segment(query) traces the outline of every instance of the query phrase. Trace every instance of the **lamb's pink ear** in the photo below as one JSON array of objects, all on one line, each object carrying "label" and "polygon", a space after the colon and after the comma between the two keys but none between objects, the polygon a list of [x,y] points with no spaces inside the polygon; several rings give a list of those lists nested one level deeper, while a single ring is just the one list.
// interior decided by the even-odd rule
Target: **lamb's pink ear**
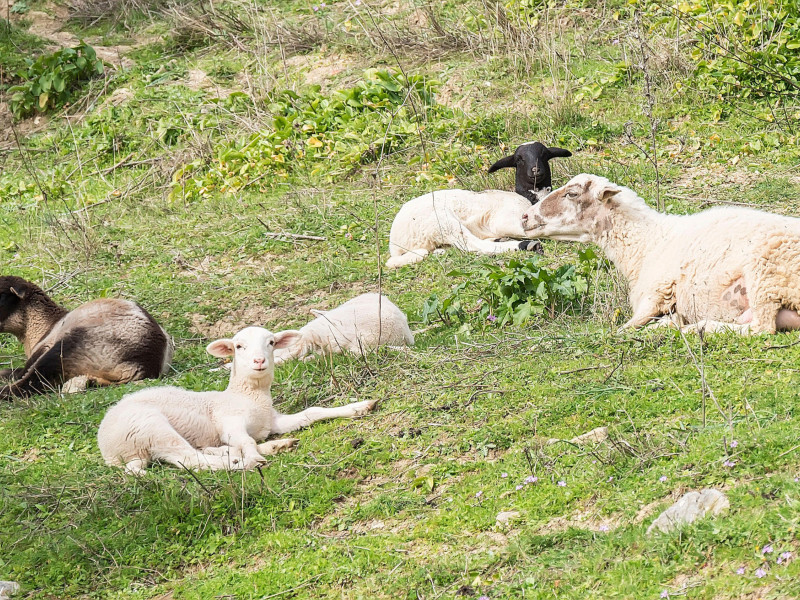
[{"label": "lamb's pink ear", "polygon": [[234,355],[235,351],[234,343],[232,339],[220,339],[210,343],[205,350],[214,357],[226,357]]},{"label": "lamb's pink ear", "polygon": [[274,334],[275,340],[275,344],[274,348],[277,349],[287,348],[300,341],[302,334],[299,330],[286,330]]}]

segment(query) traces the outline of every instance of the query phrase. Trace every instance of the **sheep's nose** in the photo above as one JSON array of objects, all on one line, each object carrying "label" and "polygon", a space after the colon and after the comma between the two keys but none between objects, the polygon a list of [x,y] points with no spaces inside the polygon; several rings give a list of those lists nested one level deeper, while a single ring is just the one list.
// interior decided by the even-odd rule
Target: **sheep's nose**
[{"label": "sheep's nose", "polygon": [[522,215],[522,222],[523,224],[527,222],[528,220],[528,216],[527,212]]},{"label": "sheep's nose", "polygon": [[256,366],[263,366],[266,360],[265,358],[254,358],[253,361],[254,362]]}]

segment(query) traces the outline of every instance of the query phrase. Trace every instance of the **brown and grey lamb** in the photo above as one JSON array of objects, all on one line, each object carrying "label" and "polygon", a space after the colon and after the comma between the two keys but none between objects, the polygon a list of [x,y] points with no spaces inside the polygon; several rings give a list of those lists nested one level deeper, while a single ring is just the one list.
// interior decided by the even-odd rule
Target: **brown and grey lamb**
[{"label": "brown and grey lamb", "polygon": [[0,281],[0,333],[11,333],[22,343],[27,359],[23,368],[0,370],[0,376],[11,380],[0,388],[0,400],[46,392],[65,382],[64,391],[81,391],[90,383],[108,385],[161,376],[166,372],[170,364],[174,348],[171,338],[146,310],[131,301],[116,299],[96,299],[69,311],[54,302],[40,287],[16,276],[1,276]]}]

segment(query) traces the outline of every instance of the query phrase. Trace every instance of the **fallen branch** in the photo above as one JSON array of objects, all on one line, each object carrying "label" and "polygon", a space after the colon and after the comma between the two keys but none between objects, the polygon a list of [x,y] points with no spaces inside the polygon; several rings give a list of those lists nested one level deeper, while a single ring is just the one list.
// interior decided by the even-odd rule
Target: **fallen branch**
[{"label": "fallen branch", "polygon": [[327,238],[323,236],[318,236],[299,234],[288,233],[272,232],[265,232],[264,235],[270,238],[276,239],[279,241],[288,241],[286,240],[281,240],[282,237],[287,237],[293,239],[301,240],[322,241],[326,241]]}]

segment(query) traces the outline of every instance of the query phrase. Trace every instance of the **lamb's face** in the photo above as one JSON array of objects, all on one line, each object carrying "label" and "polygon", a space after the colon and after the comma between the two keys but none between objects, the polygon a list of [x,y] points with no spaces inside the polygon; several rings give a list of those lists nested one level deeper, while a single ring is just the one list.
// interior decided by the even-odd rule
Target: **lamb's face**
[{"label": "lamb's face", "polygon": [[525,196],[533,205],[543,196],[541,192],[551,186],[551,172],[549,164],[549,160],[556,157],[570,157],[572,153],[564,149],[553,147],[549,148],[540,142],[529,142],[519,146],[512,155],[499,160],[490,167],[489,174],[499,169],[514,167],[516,171],[515,180],[515,191],[519,194]]},{"label": "lamb's face", "polygon": [[242,330],[231,339],[225,339],[217,340],[208,345],[207,351],[214,356],[220,357],[233,356],[232,377],[243,377],[253,380],[264,380],[272,377],[274,370],[274,356],[275,336],[266,329],[258,327],[249,327]]},{"label": "lamb's face", "polygon": [[599,232],[610,228],[609,213],[613,196],[621,190],[605,178],[586,174],[582,174],[575,177],[564,186],[550,193],[540,202],[529,209],[522,217],[522,226],[529,238],[548,238],[567,241],[577,241],[584,242],[593,241]]}]

